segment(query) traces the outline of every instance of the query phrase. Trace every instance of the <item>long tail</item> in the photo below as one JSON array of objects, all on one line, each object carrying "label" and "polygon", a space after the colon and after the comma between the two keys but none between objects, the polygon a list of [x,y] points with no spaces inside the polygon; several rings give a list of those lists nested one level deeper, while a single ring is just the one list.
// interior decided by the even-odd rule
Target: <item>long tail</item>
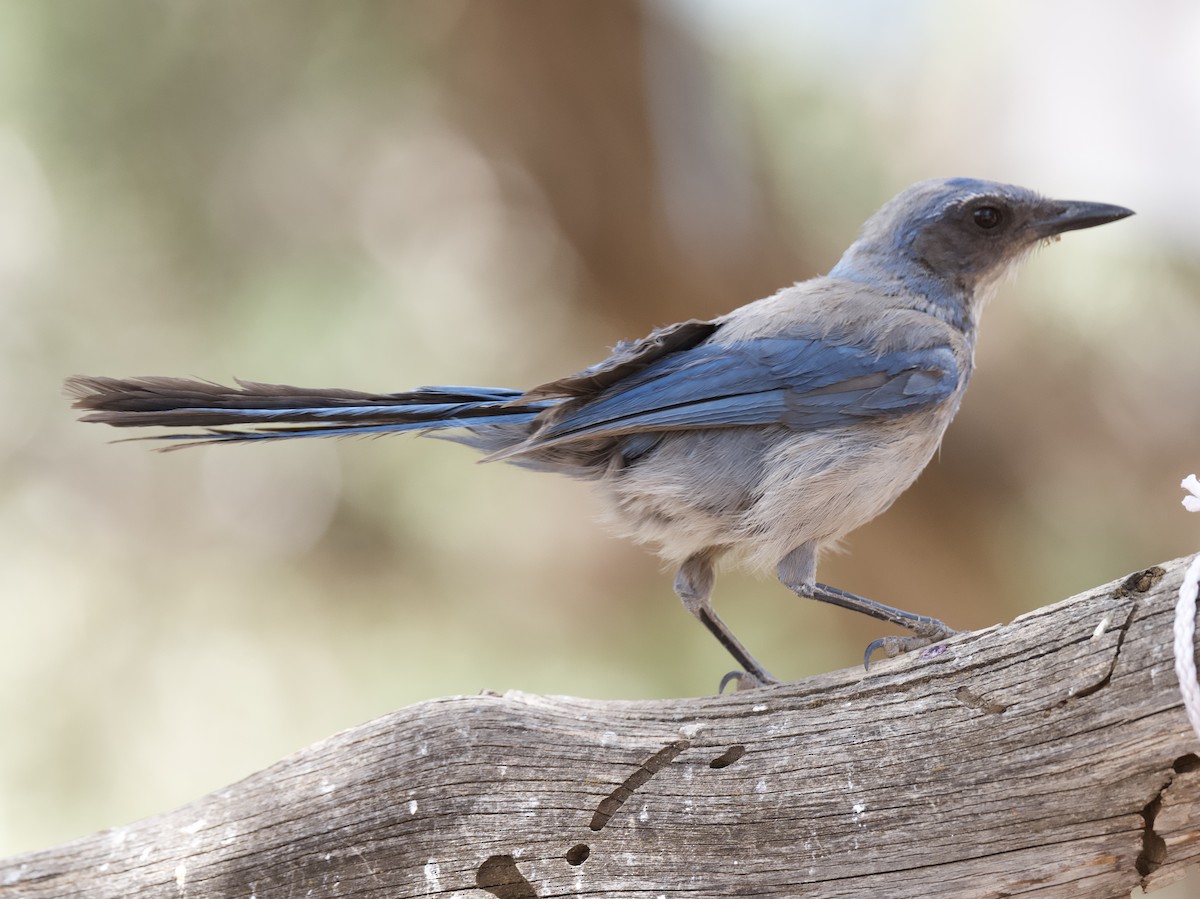
[{"label": "long tail", "polygon": [[200,429],[188,432],[154,435],[146,439],[176,441],[166,450],[193,445],[288,438],[365,435],[409,431],[437,431],[456,428],[467,429],[461,438],[446,434],[449,438],[485,449],[493,448],[494,439],[480,439],[481,432],[503,432],[514,443],[538,415],[559,400],[522,401],[523,392],[511,389],[445,386],[423,387],[406,393],[376,394],[340,389],[309,389],[239,380],[236,388],[204,381],[163,377],[116,378],[80,376],[67,379],[66,390],[74,399],[73,407],[87,411],[81,420],[121,427],[155,426]]}]

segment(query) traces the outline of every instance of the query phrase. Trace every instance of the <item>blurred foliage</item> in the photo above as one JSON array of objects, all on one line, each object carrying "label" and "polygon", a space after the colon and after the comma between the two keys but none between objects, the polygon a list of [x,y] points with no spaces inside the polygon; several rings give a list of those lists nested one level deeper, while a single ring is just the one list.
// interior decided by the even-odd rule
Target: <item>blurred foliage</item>
[{"label": "blurred foliage", "polygon": [[[0,700],[8,726],[0,758],[0,853],[35,847],[174,806],[340,728],[426,697],[488,688],[648,698],[709,692],[730,662],[682,610],[654,558],[604,534],[585,486],[474,461],[469,451],[425,439],[152,454],[73,421],[59,388],[65,374],[173,374],[393,390],[427,382],[529,385],[590,364],[615,342],[679,318],[711,316],[829,267],[866,216],[901,186],[929,175],[972,174],[1134,207],[1139,219],[1069,238],[1033,260],[986,315],[975,383],[939,459],[913,490],[822,567],[823,580],[969,627],[984,626],[1195,547],[1175,485],[1197,466],[1199,265],[1180,159],[1197,149],[1196,15],[1134,20],[1116,4],[1091,5],[1081,26],[1067,1],[999,9],[931,1],[911,4],[711,3],[398,2],[393,4],[166,0],[91,5],[27,0],[0,5],[0,394],[0,535],[6,644]],[[717,606],[759,656],[786,678],[854,663],[876,627],[835,610],[798,602],[770,580],[730,572],[718,582]],[[1079,80],[1073,65],[1108,47],[1132,68]],[[1161,128],[1140,98],[1173,96],[1178,114]],[[1066,23],[1087,33],[1054,54],[1036,53]]]}]

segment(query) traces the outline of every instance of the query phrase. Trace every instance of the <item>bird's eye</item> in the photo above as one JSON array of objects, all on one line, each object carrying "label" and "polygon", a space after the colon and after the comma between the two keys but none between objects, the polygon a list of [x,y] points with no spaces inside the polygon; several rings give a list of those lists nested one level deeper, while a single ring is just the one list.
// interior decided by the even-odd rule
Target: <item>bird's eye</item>
[{"label": "bird's eye", "polygon": [[981,206],[973,211],[972,217],[976,225],[981,228],[987,230],[993,229],[999,225],[1002,217],[1000,210],[992,206]]}]

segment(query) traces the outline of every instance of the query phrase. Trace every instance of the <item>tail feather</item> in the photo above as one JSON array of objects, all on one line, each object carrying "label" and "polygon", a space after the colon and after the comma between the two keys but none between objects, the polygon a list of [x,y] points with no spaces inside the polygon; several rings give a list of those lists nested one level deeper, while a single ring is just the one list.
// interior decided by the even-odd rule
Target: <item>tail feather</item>
[{"label": "tail feather", "polygon": [[164,377],[116,378],[80,376],[67,379],[66,388],[75,408],[86,411],[81,420],[121,427],[154,426],[203,429],[197,432],[157,435],[149,439],[188,442],[182,445],[284,438],[365,435],[415,430],[420,431],[526,424],[558,401],[521,402],[522,392],[511,389],[449,386],[424,387],[404,393],[377,394],[341,389],[311,389],[238,380],[236,388],[206,381]]}]

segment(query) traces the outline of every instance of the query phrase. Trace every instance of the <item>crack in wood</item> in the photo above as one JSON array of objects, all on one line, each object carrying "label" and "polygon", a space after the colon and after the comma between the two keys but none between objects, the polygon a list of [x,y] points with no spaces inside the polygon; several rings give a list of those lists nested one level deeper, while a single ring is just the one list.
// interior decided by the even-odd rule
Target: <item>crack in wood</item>
[{"label": "crack in wood", "polygon": [[1172,771],[1166,778],[1157,793],[1141,811],[1143,821],[1142,848],[1135,861],[1135,869],[1144,878],[1151,874],[1165,861],[1167,854],[1166,842],[1155,830],[1155,819],[1162,805],[1163,794],[1174,778],[1176,772]]},{"label": "crack in wood", "polygon": [[1194,813],[1189,813],[1189,806],[1193,806],[1196,789],[1194,774],[1200,767],[1200,757],[1193,753],[1187,753],[1175,759],[1154,795],[1141,811],[1143,822],[1142,849],[1134,861],[1135,869],[1140,876],[1140,886],[1147,893],[1178,879],[1182,874],[1177,870],[1181,862],[1185,862],[1189,853],[1189,845],[1195,842],[1195,835],[1181,836],[1180,829],[1183,822],[1194,819]]},{"label": "crack in wood", "polygon": [[579,843],[572,847],[566,852],[565,857],[568,863],[573,866],[581,865],[590,855],[590,848],[587,844]]},{"label": "crack in wood", "polygon": [[[1134,604],[1130,604],[1126,611],[1124,619],[1118,627],[1116,644],[1113,648],[1107,669],[1104,674],[1093,683],[1076,691],[1066,701],[1089,697],[1107,686],[1110,682],[1134,616],[1135,608]],[[1138,575],[1131,576],[1127,583],[1138,577],[1137,584],[1142,582],[1149,572],[1143,572]],[[1097,634],[1093,634],[1092,639],[1098,639]],[[1111,621],[1105,628],[1111,627]]]},{"label": "crack in wood", "polygon": [[600,831],[627,800],[642,786],[691,745],[687,739],[680,739],[672,742],[648,758],[631,775],[600,802],[593,816],[589,826],[592,831]]},{"label": "crack in wood", "polygon": [[742,758],[745,753],[745,747],[740,744],[735,744],[730,746],[722,753],[710,761],[709,767],[713,769],[721,769],[727,767]]},{"label": "crack in wood", "polygon": [[500,899],[538,899],[538,894],[532,885],[519,871],[512,855],[491,855],[478,868],[476,874],[476,886],[490,893]]},{"label": "crack in wood", "polygon": [[1134,593],[1147,593],[1166,573],[1165,568],[1155,566],[1129,575],[1113,592],[1114,597],[1123,598]]},{"label": "crack in wood", "polygon": [[1200,769],[1200,756],[1190,753],[1177,758],[1173,764],[1173,768],[1176,773],[1186,773]]},{"label": "crack in wood", "polygon": [[1004,712],[1009,708],[1006,704],[987,698],[965,686],[961,686],[955,692],[955,696],[958,701],[970,708],[982,711],[989,714],[999,714]]}]

